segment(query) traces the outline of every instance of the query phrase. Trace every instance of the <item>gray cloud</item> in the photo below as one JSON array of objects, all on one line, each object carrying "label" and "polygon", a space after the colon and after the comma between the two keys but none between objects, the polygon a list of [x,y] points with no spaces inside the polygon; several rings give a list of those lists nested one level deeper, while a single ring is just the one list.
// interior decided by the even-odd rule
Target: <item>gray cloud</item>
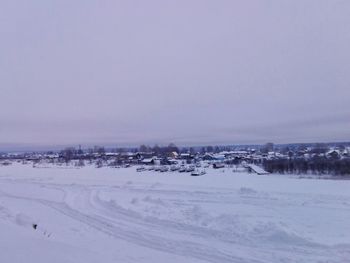
[{"label": "gray cloud", "polygon": [[124,1],[42,1],[29,2],[4,0],[0,7],[0,53],[0,144],[26,143],[36,145],[53,144],[102,143],[111,144],[166,143],[170,141],[193,144],[212,143],[250,143],[304,141],[334,141],[349,140],[350,53],[347,49],[350,45],[350,3],[346,1],[311,0],[303,1]]}]

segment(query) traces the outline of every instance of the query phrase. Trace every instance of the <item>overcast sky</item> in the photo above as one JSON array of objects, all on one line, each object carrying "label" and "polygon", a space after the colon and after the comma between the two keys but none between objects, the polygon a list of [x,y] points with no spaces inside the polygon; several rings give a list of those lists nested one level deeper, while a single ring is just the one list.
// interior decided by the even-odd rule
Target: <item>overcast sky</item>
[{"label": "overcast sky", "polygon": [[33,1],[1,0],[0,8],[0,145],[45,145],[90,144],[131,145],[175,142],[180,145],[189,144],[235,144],[276,142],[350,141],[350,1],[326,0],[255,1],[213,0],[140,1],[40,0]]}]

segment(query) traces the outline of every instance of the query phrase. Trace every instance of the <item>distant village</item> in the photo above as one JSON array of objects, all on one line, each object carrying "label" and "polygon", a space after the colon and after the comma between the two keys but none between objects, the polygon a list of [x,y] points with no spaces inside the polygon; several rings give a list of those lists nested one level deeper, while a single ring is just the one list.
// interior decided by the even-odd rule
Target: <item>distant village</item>
[{"label": "distant village", "polygon": [[327,144],[323,143],[309,144],[297,144],[275,145],[271,142],[264,145],[229,146],[177,147],[174,143],[164,147],[156,145],[152,147],[144,145],[136,148],[108,148],[97,146],[86,149],[80,147],[69,147],[59,151],[35,152],[6,152],[0,153],[0,165],[10,165],[15,162],[26,164],[31,163],[35,168],[45,164],[60,165],[68,165],[78,167],[89,165],[94,165],[98,168],[104,167],[119,168],[135,166],[140,171],[148,170],[163,171],[195,172],[199,167],[219,169],[226,167],[232,168],[238,171],[244,170],[260,174],[276,173],[283,174],[301,174],[334,175],[345,176],[350,174],[350,143],[339,143]]}]

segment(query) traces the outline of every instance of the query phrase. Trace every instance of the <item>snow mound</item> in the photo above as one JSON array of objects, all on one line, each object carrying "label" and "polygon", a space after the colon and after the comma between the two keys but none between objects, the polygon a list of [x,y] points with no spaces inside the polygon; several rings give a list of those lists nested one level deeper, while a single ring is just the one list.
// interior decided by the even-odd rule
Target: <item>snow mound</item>
[{"label": "snow mound", "polygon": [[257,190],[256,192],[254,189],[246,187],[241,187],[239,190],[239,194],[244,195],[252,195],[257,194]]},{"label": "snow mound", "polygon": [[284,243],[282,244],[297,245],[311,245],[312,243],[311,241],[301,236],[297,233],[283,224],[280,224],[269,222],[260,224],[254,228],[251,234],[256,238],[261,239],[259,240],[267,241],[273,244],[279,244]]},{"label": "snow mound", "polygon": [[145,196],[147,197],[143,198],[143,201],[146,202],[157,205],[165,206],[166,205],[164,201],[162,199],[158,198],[153,198],[150,196]]}]

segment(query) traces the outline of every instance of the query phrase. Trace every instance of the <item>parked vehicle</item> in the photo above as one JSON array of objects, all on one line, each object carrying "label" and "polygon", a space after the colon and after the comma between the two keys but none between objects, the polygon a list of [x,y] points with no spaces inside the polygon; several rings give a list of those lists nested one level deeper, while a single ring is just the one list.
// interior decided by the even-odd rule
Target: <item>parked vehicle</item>
[{"label": "parked vehicle", "polygon": [[198,170],[194,170],[191,174],[191,176],[200,176],[206,174],[206,171],[204,170],[200,171]]},{"label": "parked vehicle", "polygon": [[195,167],[194,166],[190,166],[186,168],[186,172],[191,172],[195,171]]},{"label": "parked vehicle", "polygon": [[165,172],[169,171],[169,168],[167,166],[163,166],[161,167],[160,168],[160,172]]},{"label": "parked vehicle", "polygon": [[173,165],[170,167],[171,172],[172,171],[176,171],[180,169],[180,167]]},{"label": "parked vehicle", "polygon": [[225,166],[225,164],[223,163],[214,163],[213,166],[214,169],[224,168]]},{"label": "parked vehicle", "polygon": [[146,171],[146,168],[144,167],[139,167],[135,170],[138,172]]},{"label": "parked vehicle", "polygon": [[180,174],[181,173],[186,172],[186,170],[187,170],[185,166],[181,166],[179,169]]},{"label": "parked vehicle", "polygon": [[198,171],[193,171],[191,174],[191,176],[200,176],[200,172]]}]

